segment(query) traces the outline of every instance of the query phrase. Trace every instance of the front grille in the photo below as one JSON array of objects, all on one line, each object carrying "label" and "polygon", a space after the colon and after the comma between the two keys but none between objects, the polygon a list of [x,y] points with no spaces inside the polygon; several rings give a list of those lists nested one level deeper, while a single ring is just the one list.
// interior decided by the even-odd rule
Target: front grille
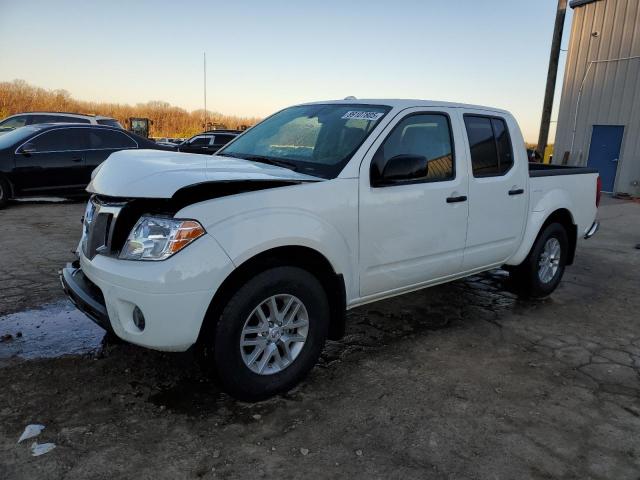
[{"label": "front grille", "polygon": [[84,255],[91,260],[99,253],[107,255],[113,253],[112,243],[113,235],[118,216],[126,203],[104,203],[94,196],[89,201],[85,214],[83,222],[83,230],[82,247]]}]

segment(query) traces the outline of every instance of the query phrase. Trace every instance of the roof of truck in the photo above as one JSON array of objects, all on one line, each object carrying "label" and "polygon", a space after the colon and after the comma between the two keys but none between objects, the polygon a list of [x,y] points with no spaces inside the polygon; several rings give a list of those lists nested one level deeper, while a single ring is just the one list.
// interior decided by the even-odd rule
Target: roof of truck
[{"label": "roof of truck", "polygon": [[401,109],[415,107],[439,107],[458,108],[486,110],[508,114],[509,112],[505,110],[493,107],[469,104],[451,102],[434,100],[408,99],[376,99],[354,98],[347,98],[348,99],[310,102],[304,104],[347,104],[352,103],[356,105],[361,104],[388,106]]}]

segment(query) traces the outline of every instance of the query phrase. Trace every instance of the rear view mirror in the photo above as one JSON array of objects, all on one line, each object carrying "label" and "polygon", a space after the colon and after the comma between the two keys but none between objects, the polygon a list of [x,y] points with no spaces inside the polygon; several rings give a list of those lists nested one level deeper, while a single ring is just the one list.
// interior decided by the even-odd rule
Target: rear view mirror
[{"label": "rear view mirror", "polygon": [[372,168],[371,173],[371,183],[373,187],[385,186],[410,182],[426,178],[428,171],[428,161],[425,156],[406,154],[402,154],[393,157],[387,161],[381,174],[377,168]]}]

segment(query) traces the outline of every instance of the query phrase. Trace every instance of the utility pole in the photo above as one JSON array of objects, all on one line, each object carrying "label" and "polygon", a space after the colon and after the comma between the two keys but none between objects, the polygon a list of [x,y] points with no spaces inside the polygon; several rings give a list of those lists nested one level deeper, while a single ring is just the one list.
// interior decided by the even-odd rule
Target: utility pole
[{"label": "utility pole", "polygon": [[541,157],[544,158],[544,152],[547,145],[551,118],[557,74],[559,58],[567,4],[567,0],[558,0],[554,30],[552,40],[545,94],[537,149]]},{"label": "utility pole", "polygon": [[204,130],[208,129],[207,128],[207,104],[206,83],[206,52],[203,52],[203,59],[204,81]]}]

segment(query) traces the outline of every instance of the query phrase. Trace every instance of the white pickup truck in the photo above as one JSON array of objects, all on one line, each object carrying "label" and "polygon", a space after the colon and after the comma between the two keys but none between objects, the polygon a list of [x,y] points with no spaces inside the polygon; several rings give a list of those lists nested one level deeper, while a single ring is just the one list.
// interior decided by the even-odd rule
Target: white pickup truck
[{"label": "white pickup truck", "polygon": [[558,286],[566,266],[573,262],[577,241],[595,234],[600,182],[596,170],[528,164],[523,137],[514,118],[506,111],[477,106],[418,100],[346,100],[297,105],[278,112],[236,138],[214,156],[156,151],[126,151],[115,153],[93,173],[77,261],[61,271],[62,286],[74,303],[92,319],[128,342],[159,350],[183,351],[195,346],[229,392],[240,399],[257,400],[292,388],[314,366],[327,338],[339,338],[344,329],[345,312],[353,307],[503,266],[515,275],[531,296],[547,296]]}]

